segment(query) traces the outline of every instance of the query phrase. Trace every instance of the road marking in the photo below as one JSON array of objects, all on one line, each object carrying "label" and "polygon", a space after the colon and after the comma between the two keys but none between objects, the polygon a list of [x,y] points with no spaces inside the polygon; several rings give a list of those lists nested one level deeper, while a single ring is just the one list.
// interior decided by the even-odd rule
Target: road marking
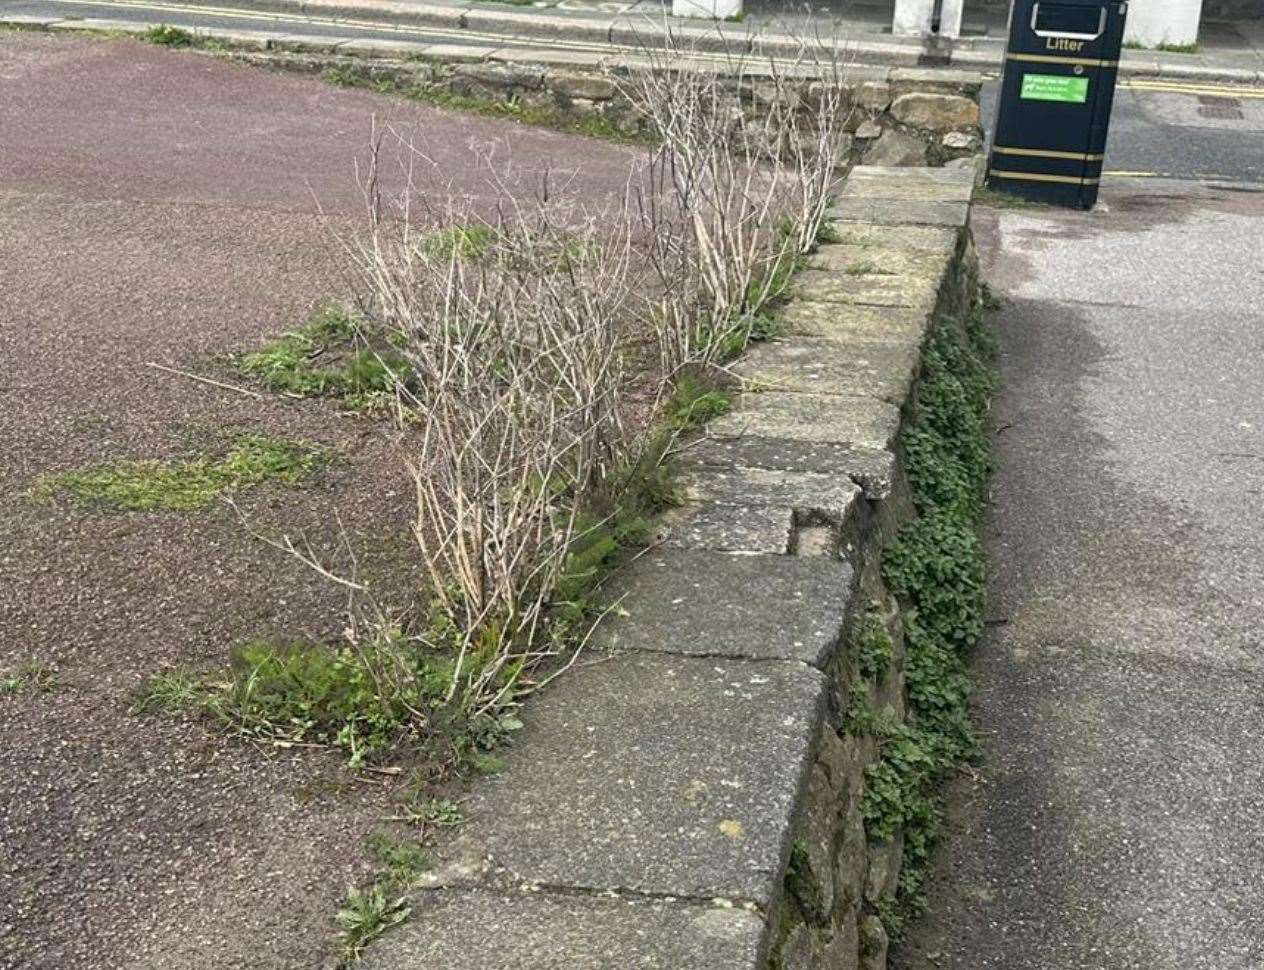
[{"label": "road marking", "polygon": [[[392,24],[358,20],[315,17],[299,17],[231,8],[131,0],[43,0],[51,4],[176,13],[196,16],[258,21],[283,26],[310,25],[355,31],[393,33],[424,40],[448,39],[463,44],[482,41],[493,42],[487,46],[503,47],[512,46],[534,47],[545,50],[564,49],[577,52],[614,54],[643,52],[643,48],[612,43],[571,41],[549,37],[547,44],[541,44],[538,38],[483,32],[467,28]],[[721,52],[696,51],[689,54],[692,60],[723,62],[732,56]],[[190,29],[211,31],[233,28],[200,27],[195,25]]]},{"label": "road marking", "polygon": [[1153,171],[1108,170],[1101,173],[1105,177],[1129,177],[1144,178],[1161,177],[1161,173]]},{"label": "road marking", "polygon": [[1224,97],[1256,99],[1264,99],[1264,89],[1241,86],[1159,81],[1151,81],[1140,79],[1131,79],[1118,82],[1118,86],[1133,90]]}]

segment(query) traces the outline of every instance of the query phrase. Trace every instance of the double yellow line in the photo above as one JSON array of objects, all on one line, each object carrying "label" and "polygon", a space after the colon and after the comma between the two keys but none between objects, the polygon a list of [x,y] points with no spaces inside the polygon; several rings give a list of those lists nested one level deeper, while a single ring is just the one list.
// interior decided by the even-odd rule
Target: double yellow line
[{"label": "double yellow line", "polygon": [[1193,96],[1251,99],[1264,99],[1264,88],[1242,85],[1222,84],[1158,79],[1130,78],[1120,80],[1116,86],[1136,91],[1187,94]]}]

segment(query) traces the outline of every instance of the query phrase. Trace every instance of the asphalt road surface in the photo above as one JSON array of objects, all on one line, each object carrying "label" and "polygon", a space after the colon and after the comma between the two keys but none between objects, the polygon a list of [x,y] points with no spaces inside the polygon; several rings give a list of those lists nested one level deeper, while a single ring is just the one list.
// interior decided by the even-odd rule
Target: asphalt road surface
[{"label": "asphalt road surface", "polygon": [[[1124,78],[1117,89],[1106,153],[1105,168],[1107,178],[1134,177],[1164,177],[1212,182],[1264,183],[1264,88],[1213,83]],[[990,130],[995,117],[997,82],[994,78],[985,84],[981,100],[985,125]]]}]

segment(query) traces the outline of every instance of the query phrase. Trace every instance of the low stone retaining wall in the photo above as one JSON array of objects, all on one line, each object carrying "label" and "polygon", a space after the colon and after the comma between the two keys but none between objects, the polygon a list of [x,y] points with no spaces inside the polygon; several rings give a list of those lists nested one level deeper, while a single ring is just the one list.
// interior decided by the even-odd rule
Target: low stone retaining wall
[{"label": "low stone retaining wall", "polygon": [[[594,129],[629,136],[644,134],[644,122],[621,93],[617,80],[645,60],[627,48],[612,47],[609,51],[438,44],[261,30],[213,29],[194,34],[201,53],[282,69],[323,74],[339,80],[444,103],[503,106],[505,116],[548,122],[571,119],[595,121]],[[978,100],[982,77],[973,72],[850,64],[844,71],[851,98],[848,156],[852,163],[905,166],[940,165],[980,152],[982,141]],[[767,63],[742,50],[731,55],[745,60],[743,83],[732,82],[733,98],[749,115],[759,115],[768,97],[777,95]],[[17,14],[0,18],[0,23],[30,29],[144,34],[152,24],[96,19],[60,19]],[[733,67],[724,55],[700,53],[689,66],[723,76]],[[815,73],[807,64],[781,66],[782,76],[799,77],[809,98]]]},{"label": "low stone retaining wall", "polygon": [[[453,96],[513,108],[506,114],[547,112],[559,117],[597,117],[612,130],[628,136],[648,135],[645,124],[620,90],[618,78],[626,75],[637,58],[507,48],[488,53],[431,46],[414,52],[402,61],[399,43],[369,40],[318,44],[322,51],[303,50],[307,45],[291,39],[265,52],[240,52],[237,59],[293,70],[345,72],[343,76],[361,75],[367,82],[402,90],[418,90],[433,97]],[[982,77],[968,72],[854,66],[846,71],[850,102],[848,155],[852,162],[881,165],[940,165],[978,152],[983,144],[978,101]],[[768,97],[777,95],[765,67],[746,65],[746,83],[731,83],[733,97],[751,117],[759,114]],[[723,73],[718,63],[699,61],[696,68]],[[806,92],[814,82],[805,68],[802,86]]]},{"label": "low stone retaining wall", "polygon": [[[373,970],[670,968],[674,970],[880,970],[885,964],[886,934],[878,911],[901,874],[901,839],[878,843],[866,831],[861,808],[866,768],[878,755],[877,741],[848,734],[847,711],[858,694],[902,717],[905,704],[901,611],[880,573],[880,552],[913,512],[897,446],[905,407],[916,392],[923,343],[936,317],[964,313],[975,300],[975,259],[968,223],[972,173],[948,169],[861,169],[853,170],[834,215],[838,242],[822,246],[796,280],[784,338],[755,347],[737,366],[746,388],[735,408],[686,451],[684,481],[690,500],[667,521],[663,541],[616,578],[619,611],[601,625],[595,646],[568,675],[529,703],[524,732],[508,753],[505,773],[478,786],[465,806],[469,820],[413,900],[413,920],[370,946],[362,962]],[[863,661],[863,640],[876,634],[889,639],[889,660],[876,677]]]}]

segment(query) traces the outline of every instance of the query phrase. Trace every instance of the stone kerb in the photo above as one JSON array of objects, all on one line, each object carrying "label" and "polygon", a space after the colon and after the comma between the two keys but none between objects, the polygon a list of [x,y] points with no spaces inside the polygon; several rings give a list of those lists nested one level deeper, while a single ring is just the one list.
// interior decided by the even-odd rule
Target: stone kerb
[{"label": "stone kerb", "polygon": [[[905,707],[900,611],[879,577],[878,551],[910,513],[895,443],[903,409],[914,392],[923,341],[936,313],[959,312],[973,300],[974,266],[967,222],[971,174],[963,171],[857,168],[832,214],[836,241],[821,246],[785,315],[786,336],[752,350],[736,367],[746,386],[734,411],[713,423],[688,456],[683,481],[689,500],[665,525],[664,542],[624,571],[611,591],[621,605],[599,628],[594,646],[566,676],[529,703],[526,730],[508,753],[505,773],[477,787],[466,806],[469,820],[413,902],[413,920],[370,947],[362,964],[371,970],[672,968],[676,970],[827,970],[884,967],[886,937],[875,906],[900,876],[901,844],[870,841],[861,814],[865,766],[878,756],[874,740],[849,737],[843,720],[849,696],[858,688],[902,716]],[[860,621],[883,623],[894,645],[893,663],[876,682],[863,679],[848,649]]]}]

